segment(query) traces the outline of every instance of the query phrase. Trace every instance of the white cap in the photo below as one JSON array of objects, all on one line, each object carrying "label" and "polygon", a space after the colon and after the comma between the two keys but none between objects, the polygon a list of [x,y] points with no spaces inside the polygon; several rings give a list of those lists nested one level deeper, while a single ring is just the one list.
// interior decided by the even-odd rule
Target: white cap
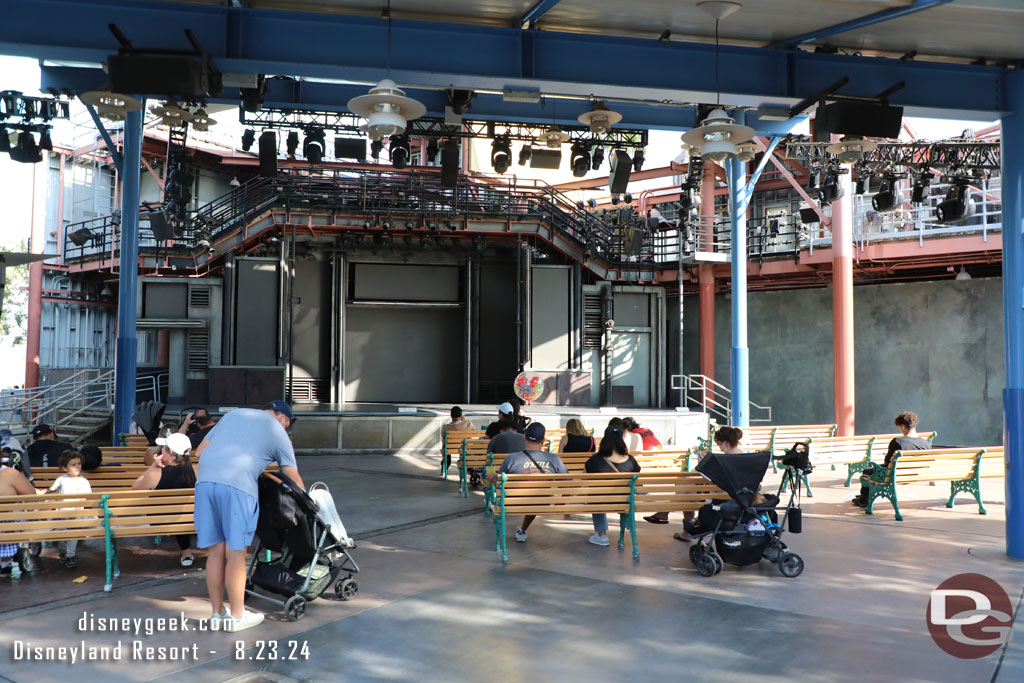
[{"label": "white cap", "polygon": [[177,433],[173,433],[164,438],[158,438],[154,441],[157,445],[166,446],[173,452],[179,455],[183,455],[189,452],[192,447],[190,439],[185,434]]},{"label": "white cap", "polygon": [[497,410],[502,413],[508,415],[514,413],[514,408],[509,402],[505,402],[497,406]]}]

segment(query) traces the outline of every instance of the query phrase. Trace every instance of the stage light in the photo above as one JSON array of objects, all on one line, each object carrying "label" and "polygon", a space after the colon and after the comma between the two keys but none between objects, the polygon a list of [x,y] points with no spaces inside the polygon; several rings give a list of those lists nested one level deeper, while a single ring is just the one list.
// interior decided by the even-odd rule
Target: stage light
[{"label": "stage light", "polygon": [[808,177],[807,186],[806,186],[808,190],[816,189],[817,185],[817,174],[814,172],[810,172]]},{"label": "stage light", "polygon": [[245,151],[250,151],[255,141],[255,131],[252,129],[246,129],[243,133],[241,140],[242,150]]},{"label": "stage light", "polygon": [[39,141],[38,145],[41,150],[52,151],[53,147],[49,128],[45,128],[40,131]]},{"label": "stage light", "polygon": [[431,138],[428,142],[426,148],[426,157],[425,163],[436,163],[437,156],[439,152],[439,145],[437,139]]},{"label": "stage light", "polygon": [[634,172],[640,172],[642,169],[644,161],[644,150],[638,149],[635,153],[632,160],[633,168]]},{"label": "stage light", "polygon": [[463,89],[453,89],[448,91],[448,103],[454,114],[461,116],[467,113],[476,94],[473,90]]},{"label": "stage light", "polygon": [[528,144],[524,144],[521,148],[518,157],[518,162],[521,166],[525,165],[529,163],[532,155],[532,147]]},{"label": "stage light", "polygon": [[21,131],[18,136],[16,145],[9,150],[10,159],[22,163],[35,163],[42,160],[42,153],[36,142],[32,133],[27,131]]},{"label": "stage light", "polygon": [[831,172],[825,174],[821,186],[818,191],[818,197],[821,202],[828,203],[838,200],[843,196],[844,192],[843,186],[839,182],[838,174]]},{"label": "stage light", "polygon": [[326,147],[325,132],[321,129],[310,129],[306,131],[303,149],[303,156],[312,164],[318,164],[322,161]]},{"label": "stage light", "polygon": [[596,209],[598,205],[596,200],[592,198],[591,198],[587,200],[587,205],[589,209],[594,210]]},{"label": "stage light", "polygon": [[603,163],[605,158],[605,149],[602,147],[598,147],[593,151],[592,156],[592,170],[599,170]]},{"label": "stage light", "polygon": [[505,174],[511,164],[511,143],[509,135],[500,135],[495,137],[492,143],[491,163],[496,173],[501,174]]},{"label": "stage light", "polygon": [[632,204],[633,200],[631,193],[627,192],[623,195],[623,199],[626,204]]},{"label": "stage light", "polygon": [[945,200],[936,206],[936,218],[941,223],[950,223],[965,220],[974,215],[976,208],[975,202],[971,196],[971,192],[966,179],[956,179],[945,195]]},{"label": "stage light", "polygon": [[383,148],[383,140],[379,139],[371,140],[370,151],[371,149],[371,156],[374,160],[378,160],[381,152]]},{"label": "stage light", "polygon": [[855,193],[858,195],[863,195],[866,189],[867,178],[863,176],[857,177],[855,188]]},{"label": "stage light", "polygon": [[619,202],[619,196],[617,195],[612,195],[610,199],[611,203],[613,206],[617,206]]},{"label": "stage light", "polygon": [[898,186],[898,178],[892,175],[887,175],[882,179],[879,191],[872,197],[872,205],[875,210],[880,212],[891,211],[897,209],[902,204],[903,198]]},{"label": "stage light", "polygon": [[911,197],[911,202],[919,204],[924,202],[928,195],[928,190],[933,174],[929,172],[925,172],[916,177],[912,188]]},{"label": "stage light", "polygon": [[68,237],[73,244],[80,247],[84,246],[94,240],[94,236],[90,230],[86,228],[82,228],[68,234]]},{"label": "stage light", "polygon": [[0,126],[0,152],[8,152],[11,150],[10,133],[6,127]]},{"label": "stage light", "polygon": [[577,209],[581,210],[585,210],[585,206],[586,206],[583,200],[577,200],[576,205]]},{"label": "stage light", "polygon": [[380,82],[365,95],[353,98],[347,102],[348,109],[357,115],[367,119],[367,133],[374,139],[397,135],[406,129],[408,121],[419,118],[426,113],[426,107],[414,99],[406,97],[404,91],[399,88],[395,82],[389,79],[385,79]]},{"label": "stage light", "polygon": [[391,136],[389,140],[389,157],[394,168],[399,169],[403,169],[407,167],[409,157],[411,152],[409,140],[407,135],[403,133],[404,134]]},{"label": "stage light", "polygon": [[680,212],[688,212],[695,204],[692,192],[690,188],[685,188],[681,191],[679,204]]},{"label": "stage light", "polygon": [[290,131],[287,136],[286,142],[287,155],[294,157],[299,145],[299,137],[297,131]]},{"label": "stage light", "polygon": [[591,155],[584,144],[577,141],[571,146],[571,166],[574,177],[584,177],[590,169],[591,161]]}]

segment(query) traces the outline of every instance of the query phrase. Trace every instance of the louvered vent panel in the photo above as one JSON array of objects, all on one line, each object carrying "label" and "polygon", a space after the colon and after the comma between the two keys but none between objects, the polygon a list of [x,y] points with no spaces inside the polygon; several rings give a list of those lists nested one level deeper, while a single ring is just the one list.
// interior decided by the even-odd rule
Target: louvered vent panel
[{"label": "louvered vent panel", "polygon": [[187,365],[189,371],[204,371],[208,369],[209,365],[209,330],[190,330],[188,333],[188,345],[187,349],[188,359]]},{"label": "louvered vent panel", "polygon": [[600,293],[584,293],[584,337],[583,344],[584,348],[600,348],[604,330],[602,316],[602,298]]}]

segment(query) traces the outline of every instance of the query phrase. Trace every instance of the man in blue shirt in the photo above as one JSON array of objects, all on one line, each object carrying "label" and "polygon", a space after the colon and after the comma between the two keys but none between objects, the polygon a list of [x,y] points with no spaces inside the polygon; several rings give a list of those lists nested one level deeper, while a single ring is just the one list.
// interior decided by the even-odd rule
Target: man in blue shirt
[{"label": "man in blue shirt", "polygon": [[[196,451],[199,462],[195,495],[195,524],[199,548],[208,548],[206,580],[212,608],[211,629],[238,631],[258,625],[265,615],[244,610],[244,592],[246,580],[246,549],[251,543],[257,526],[258,506],[257,478],[271,464],[278,464],[283,475],[305,488],[296,466],[294,451],[286,430],[292,425],[292,410],[285,401],[275,400],[262,410],[238,409],[228,412],[202,441]],[[223,609],[225,587],[231,611]]]}]

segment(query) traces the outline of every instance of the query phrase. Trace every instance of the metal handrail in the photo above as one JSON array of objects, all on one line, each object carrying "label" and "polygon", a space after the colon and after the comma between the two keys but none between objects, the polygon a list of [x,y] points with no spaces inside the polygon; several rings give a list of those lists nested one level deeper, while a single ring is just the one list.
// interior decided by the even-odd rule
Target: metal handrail
[{"label": "metal handrail", "polygon": [[[726,386],[704,375],[696,374],[692,375],[671,375],[671,389],[676,391],[683,390],[686,407],[694,406],[726,423],[731,423],[733,415],[731,394],[731,390]],[[757,404],[747,399],[752,413],[749,422],[771,423],[771,407]],[[753,411],[760,411],[760,415],[755,416]],[[677,379],[681,380],[681,384],[677,383]]]}]

